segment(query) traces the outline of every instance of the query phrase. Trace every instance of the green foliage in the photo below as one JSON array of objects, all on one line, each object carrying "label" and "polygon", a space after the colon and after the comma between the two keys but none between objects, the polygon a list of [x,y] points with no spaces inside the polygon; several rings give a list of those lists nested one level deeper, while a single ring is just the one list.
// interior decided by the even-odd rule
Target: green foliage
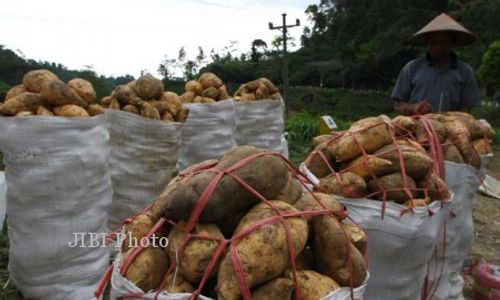
[{"label": "green foliage", "polygon": [[4,99],[7,93],[11,87],[11,86],[4,82],[0,81],[0,101]]},{"label": "green foliage", "polygon": [[480,67],[477,72],[480,80],[488,86],[496,88],[500,88],[500,40],[496,40],[498,41],[493,42],[488,49],[484,54],[482,58],[482,63]]}]

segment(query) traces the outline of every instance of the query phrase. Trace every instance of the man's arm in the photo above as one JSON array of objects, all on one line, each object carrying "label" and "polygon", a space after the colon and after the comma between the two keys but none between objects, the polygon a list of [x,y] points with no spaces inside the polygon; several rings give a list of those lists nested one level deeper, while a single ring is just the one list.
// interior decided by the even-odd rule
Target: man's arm
[{"label": "man's arm", "polygon": [[399,113],[403,115],[421,115],[432,112],[432,108],[431,104],[427,101],[425,100],[415,103],[410,103],[402,101],[398,101],[396,100],[394,105],[394,109]]}]

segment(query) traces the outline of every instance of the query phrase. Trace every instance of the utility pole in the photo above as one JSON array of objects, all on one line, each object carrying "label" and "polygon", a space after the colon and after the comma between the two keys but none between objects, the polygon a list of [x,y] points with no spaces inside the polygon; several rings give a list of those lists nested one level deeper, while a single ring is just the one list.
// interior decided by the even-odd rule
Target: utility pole
[{"label": "utility pole", "polygon": [[288,66],[287,43],[287,36],[288,28],[300,26],[300,20],[296,18],[296,23],[293,25],[286,25],[286,13],[282,13],[282,19],[283,25],[274,27],[273,23],[269,22],[269,30],[281,30],[283,35],[283,85],[284,83],[283,95],[285,106],[285,114],[287,118],[289,116],[288,85]]}]

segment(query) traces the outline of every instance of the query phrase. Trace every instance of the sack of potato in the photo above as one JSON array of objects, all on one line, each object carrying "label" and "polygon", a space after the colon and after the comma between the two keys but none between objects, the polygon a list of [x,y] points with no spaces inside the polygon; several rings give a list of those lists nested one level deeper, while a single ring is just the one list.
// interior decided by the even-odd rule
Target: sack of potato
[{"label": "sack of potato", "polygon": [[265,100],[284,101],[278,89],[269,79],[265,78],[259,78],[259,79],[240,85],[240,86],[235,93],[234,96],[235,101],[241,102]]},{"label": "sack of potato", "polygon": [[109,263],[109,254],[107,248],[95,247],[96,236],[90,235],[106,232],[107,211],[111,203],[112,193],[111,178],[109,168],[109,135],[106,126],[106,119],[103,115],[92,118],[69,119],[65,118],[0,118],[0,151],[4,154],[5,170],[8,189],[7,195],[8,233],[10,243],[9,256],[9,268],[10,278],[26,299],[91,299],[100,274],[105,271]]},{"label": "sack of potato", "polygon": [[364,228],[368,236],[370,265],[369,269],[371,278],[365,294],[366,299],[416,299],[420,297],[427,271],[427,265],[439,240],[439,232],[442,221],[444,204],[452,200],[445,183],[439,176],[439,162],[433,161],[422,146],[410,137],[399,138],[390,119],[384,115],[358,120],[346,131],[314,138],[316,147],[301,167],[315,185],[315,190],[336,195],[354,221]]},{"label": "sack of potato", "polygon": [[60,80],[56,75],[49,71],[44,69],[29,71],[24,75],[22,84],[15,86],[9,90],[3,103],[0,103],[0,115],[7,116],[50,116],[73,117],[88,117],[103,114],[104,110],[97,104],[95,104],[96,94],[94,89],[91,83],[81,78],[77,78],[70,80],[67,84]]},{"label": "sack of potato", "polygon": [[119,229],[122,221],[126,218],[152,202],[161,192],[166,183],[170,181],[178,160],[181,138],[182,124],[177,122],[158,122],[136,115],[108,109],[107,113],[111,152],[110,164],[113,188],[113,201],[109,211],[108,228],[113,231]]},{"label": "sack of potato", "polygon": [[[233,299],[351,299],[351,291],[356,299],[361,299],[366,284],[367,274],[363,254],[366,250],[366,236],[360,228],[348,223],[344,209],[334,196],[320,193],[303,192],[304,187],[300,180],[301,176],[290,164],[278,154],[248,146],[242,146],[229,151],[218,160],[212,160],[192,166],[171,181],[153,204],[130,219],[123,229],[124,237],[120,253],[98,290],[98,295],[103,291],[105,281],[111,280],[111,299],[132,296],[137,299]],[[134,239],[144,241],[136,244],[131,243]]]},{"label": "sack of potato", "polygon": [[[435,272],[434,268],[430,268],[429,285],[435,288],[427,292],[432,294],[433,299],[459,299],[462,295],[464,281],[461,274],[462,265],[473,243],[474,229],[473,217],[472,213],[477,190],[484,175],[484,167],[491,154],[491,144],[494,136],[494,132],[486,121],[477,121],[472,115],[461,112],[448,112],[443,114],[430,114],[419,117],[397,117],[392,121],[398,128],[400,135],[405,136],[413,135],[422,146],[427,149],[432,157],[442,156],[445,161],[444,166],[445,180],[450,189],[454,194],[454,200],[444,209],[450,213],[445,213],[446,229],[442,228],[442,235],[446,234],[446,242],[445,246],[438,245],[437,258],[444,262],[443,272]],[[427,133],[421,129],[425,127],[430,131],[435,132],[434,139],[429,137]]]},{"label": "sack of potato", "polygon": [[214,74],[209,72],[205,72],[196,80],[192,80],[188,81],[185,85],[185,93],[180,96],[182,103],[195,103],[212,104],[223,100],[227,100],[231,98],[228,93],[227,89],[222,80]]}]

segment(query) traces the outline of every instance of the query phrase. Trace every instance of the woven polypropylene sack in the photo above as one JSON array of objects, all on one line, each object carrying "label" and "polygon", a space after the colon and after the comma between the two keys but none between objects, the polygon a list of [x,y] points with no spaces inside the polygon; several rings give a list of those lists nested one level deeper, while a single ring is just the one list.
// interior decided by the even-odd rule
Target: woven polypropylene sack
[{"label": "woven polypropylene sack", "polygon": [[235,138],[238,145],[251,145],[263,149],[267,149],[282,154],[286,153],[282,143],[282,136],[284,128],[284,121],[283,117],[284,109],[284,105],[283,101],[269,100],[260,100],[258,101],[248,101],[235,103],[236,121],[236,125]]},{"label": "woven polypropylene sack", "polygon": [[[490,157],[482,157],[482,168],[479,170],[467,164],[461,164],[447,161],[445,162],[446,172],[446,181],[451,191],[455,194],[454,199],[446,209],[445,218],[446,228],[442,228],[442,236],[446,230],[446,247],[441,247],[438,252],[439,260],[444,261],[444,269],[441,277],[430,278],[431,285],[434,285],[434,291],[430,292],[431,299],[438,300],[451,299],[463,299],[463,293],[464,281],[462,275],[462,269],[463,263],[472,246],[474,237],[474,232],[473,209],[477,190],[481,183],[481,178],[485,173],[485,166]],[[430,274],[436,274],[431,271]]]},{"label": "woven polypropylene sack", "polygon": [[5,173],[2,171],[0,171],[0,230],[4,229],[3,228],[4,223],[6,214],[6,190]]},{"label": "woven polypropylene sack", "polygon": [[217,159],[225,153],[236,146],[235,133],[236,128],[235,107],[233,100],[225,100],[212,104],[199,104],[197,103],[185,105],[189,110],[188,118],[182,129],[182,138],[177,169],[181,171],[194,164],[210,159]]},{"label": "woven polypropylene sack", "polygon": [[109,256],[107,248],[91,247],[88,238],[79,240],[79,244],[84,246],[70,247],[75,239],[75,233],[105,233],[107,213],[112,197],[111,178],[109,170],[109,136],[104,115],[99,117],[76,119],[49,117],[28,117],[0,118],[0,148],[3,153],[6,168],[8,229],[10,243],[9,256],[9,272],[14,283],[27,299],[91,299],[100,276],[109,264]]},{"label": "woven polypropylene sack", "polygon": [[110,164],[112,173],[113,195],[113,201],[109,213],[109,220],[108,225],[110,230],[117,230],[125,219],[141,209],[152,203],[171,179],[177,162],[180,143],[180,139],[182,127],[182,123],[156,121],[126,112],[108,110],[111,153]]}]

